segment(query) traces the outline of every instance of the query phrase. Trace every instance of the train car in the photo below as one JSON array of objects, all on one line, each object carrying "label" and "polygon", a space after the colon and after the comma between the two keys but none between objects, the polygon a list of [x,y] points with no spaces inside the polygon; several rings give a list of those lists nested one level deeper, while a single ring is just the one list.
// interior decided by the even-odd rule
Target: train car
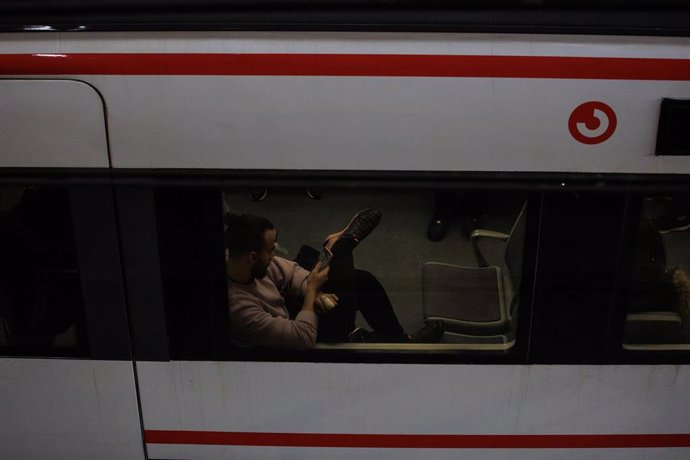
[{"label": "train car", "polygon": [[[3,2],[0,11],[0,455],[4,458],[234,459],[239,458],[641,458],[682,459],[690,455],[690,197],[690,10],[681,2],[481,2],[445,3],[342,1],[325,6],[318,2],[64,2]],[[269,218],[279,230],[278,257],[296,259],[303,245],[319,248],[324,238],[365,207],[381,210],[381,224],[355,249],[356,266],[377,275],[404,330],[411,333],[432,323],[444,325],[443,337],[432,343],[395,343],[379,340],[320,342],[307,351],[242,346],[233,338],[224,252],[224,213],[248,213]],[[356,325],[372,328],[361,315]]]}]

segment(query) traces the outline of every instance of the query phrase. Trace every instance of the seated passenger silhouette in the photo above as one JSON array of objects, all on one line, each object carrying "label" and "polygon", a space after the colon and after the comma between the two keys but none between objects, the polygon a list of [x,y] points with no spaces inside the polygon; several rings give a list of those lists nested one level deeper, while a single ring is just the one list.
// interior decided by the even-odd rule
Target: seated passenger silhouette
[{"label": "seated passenger silhouette", "polygon": [[[302,264],[313,267],[310,272],[297,263],[274,255],[278,232],[270,221],[260,216],[227,214],[225,219],[226,267],[228,281],[231,334],[234,343],[241,346],[261,346],[284,349],[308,350],[318,341],[329,342],[436,342],[444,334],[441,321],[426,325],[412,336],[405,333],[381,284],[371,273],[356,269],[354,265],[353,251],[361,241],[373,231],[382,216],[376,209],[366,209],[356,214],[344,230],[326,237],[324,247],[333,255],[329,261],[316,261],[319,252],[311,248],[311,255],[304,256],[305,248],[301,251]],[[364,318],[373,329],[373,333],[354,326],[357,311],[361,312]],[[300,300],[298,311],[290,315],[287,302],[291,298]]]}]

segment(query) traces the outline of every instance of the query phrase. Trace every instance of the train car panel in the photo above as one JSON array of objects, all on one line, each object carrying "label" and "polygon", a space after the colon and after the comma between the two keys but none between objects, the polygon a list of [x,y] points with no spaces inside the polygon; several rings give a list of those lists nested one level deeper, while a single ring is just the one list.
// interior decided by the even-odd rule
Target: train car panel
[{"label": "train car panel", "polygon": [[22,459],[42,458],[50,451],[50,458],[59,459],[90,458],[127,459],[144,458],[138,416],[138,409],[131,361],[65,360],[3,358],[0,362],[0,403],[3,415],[0,419],[0,454],[3,458]]},{"label": "train car panel", "polygon": [[[452,171],[505,171],[641,173],[673,174],[690,172],[682,159],[654,156],[659,105],[662,98],[681,98],[690,93],[688,82],[585,82],[577,80],[480,79],[304,77],[164,77],[112,78],[103,93],[118,92],[117,102],[110,103],[113,162],[115,168],[267,169],[343,170]],[[574,122],[584,135],[572,134],[568,123],[583,104],[599,105],[615,112],[611,119],[602,118],[596,128],[588,129],[587,120]],[[604,141],[591,143],[587,140],[606,137]]]},{"label": "train car panel", "polygon": [[3,145],[0,161],[3,167],[62,167],[109,168],[109,163],[105,117],[102,99],[94,88],[82,82],[71,80],[0,80],[0,135]]},{"label": "train car panel", "polygon": [[[12,458],[457,458],[641,458],[683,459],[690,453],[687,395],[690,388],[690,283],[673,283],[688,273],[690,196],[688,156],[658,156],[661,100],[674,99],[682,109],[690,97],[690,37],[669,37],[472,33],[331,32],[188,32],[4,33],[0,45],[0,232],[3,254],[0,258],[0,457]],[[273,219],[281,231],[281,256],[295,256],[304,242],[320,248],[325,232],[367,206],[383,210],[386,219],[362,249],[364,267],[376,271],[400,311],[405,331],[416,331],[425,320],[422,264],[432,262],[475,268],[483,257],[472,245],[472,231],[516,233],[511,261],[518,274],[519,321],[496,337],[446,332],[437,343],[319,343],[309,352],[245,346],[232,339],[223,240],[223,212],[251,212]],[[423,234],[432,217],[456,220],[443,244]],[[677,145],[687,145],[687,130],[677,120],[667,124]],[[507,249],[497,246],[486,253],[507,266]],[[458,280],[452,292],[459,298],[472,286]],[[444,194],[452,202],[447,217],[438,211]],[[55,30],[37,24],[24,30]]]},{"label": "train car panel", "polygon": [[636,47],[620,38],[598,41],[593,37],[523,37],[515,40],[495,35],[449,35],[351,34],[341,39],[332,34],[240,34],[158,34],[155,41],[133,33],[63,37],[59,34],[28,43],[11,40],[2,46],[0,74],[30,76],[62,75],[85,80],[102,92],[108,108],[113,167],[122,168],[368,170],[502,171],[644,173],[690,173],[682,161],[654,156],[660,103],[663,98],[684,99],[690,92],[690,64],[687,38],[636,38]]},{"label": "train car panel", "polygon": [[[383,458],[403,451],[403,458],[417,458],[421,454],[402,449],[445,447],[456,455],[470,455],[465,449],[483,447],[476,458],[508,458],[494,448],[528,449],[531,454],[544,455],[543,449],[578,449],[564,452],[567,457],[594,458],[602,452],[588,449],[610,447],[614,455],[624,449],[628,458],[647,458],[649,447],[687,447],[688,420],[681,403],[690,385],[690,374],[684,366],[455,366],[295,363],[220,363],[179,361],[167,363],[137,363],[147,444],[151,457],[183,457],[189,454],[189,445],[215,444],[233,447],[195,449],[195,458],[212,458],[220,453],[228,459],[242,452],[249,458],[259,458],[271,451],[267,447],[313,447],[297,450],[308,458],[318,458],[326,452],[317,447],[359,447],[371,457],[383,450]],[[679,458],[680,451],[659,451],[668,458]],[[492,439],[478,440],[474,435],[493,435]],[[418,411],[422,399],[425,411]],[[359,435],[357,441],[346,435]],[[180,451],[171,445],[180,443]]]},{"label": "train car panel", "polygon": [[202,31],[188,32],[179,31],[159,32],[143,32],[60,33],[56,32],[28,33],[3,33],[2,53],[19,54],[53,53],[57,54],[78,53],[213,53],[302,54],[306,53],[329,54],[476,55],[519,56],[551,56],[689,59],[689,37],[610,36],[541,34],[422,33],[376,32],[276,32],[223,31],[209,32]]}]

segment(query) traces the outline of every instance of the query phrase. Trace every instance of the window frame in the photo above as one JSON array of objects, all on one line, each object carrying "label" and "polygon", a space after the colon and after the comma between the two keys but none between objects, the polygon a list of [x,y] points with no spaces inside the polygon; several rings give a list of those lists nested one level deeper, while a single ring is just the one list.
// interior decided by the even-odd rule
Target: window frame
[{"label": "window frame", "polygon": [[[526,362],[529,341],[527,337],[530,328],[531,290],[534,284],[534,270],[523,270],[523,278],[519,319],[517,325],[515,346],[502,352],[443,350],[422,350],[422,345],[416,350],[384,350],[372,344],[363,350],[341,349],[324,347],[302,352],[261,349],[242,349],[230,346],[229,330],[220,333],[217,327],[207,329],[206,334],[216,334],[215,344],[204,353],[188,355],[176,355],[172,347],[168,349],[169,359],[198,360],[265,361],[324,362],[409,363],[522,363]],[[274,189],[303,190],[306,185],[323,188],[351,188],[358,187],[418,190],[428,193],[437,189],[439,182],[422,177],[412,181],[392,181],[383,174],[373,173],[372,179],[338,180],[331,177],[315,176],[313,172],[301,177],[292,177],[289,173],[271,181],[270,187]],[[192,183],[186,182],[173,184],[163,181],[145,192],[155,194],[155,190],[178,189],[194,193],[216,195],[216,206],[206,203],[207,213],[217,211],[217,218],[210,216],[221,227],[223,189],[241,187],[249,191],[251,187],[264,183],[258,180],[246,181],[242,178],[205,180],[198,178]],[[136,354],[154,360],[164,358],[163,334],[157,334],[158,338],[152,339],[150,333],[148,338],[135,334],[135,343],[142,344],[146,341],[159,343],[159,347],[149,351],[139,349]],[[537,235],[538,217],[540,211],[539,196],[535,195],[529,198],[535,202],[529,206],[526,224],[528,235]],[[446,189],[494,190],[491,186],[476,187],[479,182],[468,183],[455,180],[448,180],[441,186]],[[536,238],[527,238],[525,245],[525,256],[522,263],[533,266],[536,258]],[[209,285],[225,282],[224,268],[222,274],[215,274]],[[503,181],[494,181],[493,186],[505,191],[511,190]],[[151,232],[141,229],[122,230],[134,233]],[[215,311],[219,308],[205,306],[206,311]],[[224,319],[215,319],[216,326],[223,323]],[[217,252],[223,253],[221,239]],[[223,297],[224,307],[227,311],[227,297]],[[131,311],[140,311],[140,307],[131,306]],[[222,239],[222,233],[214,237]]]}]

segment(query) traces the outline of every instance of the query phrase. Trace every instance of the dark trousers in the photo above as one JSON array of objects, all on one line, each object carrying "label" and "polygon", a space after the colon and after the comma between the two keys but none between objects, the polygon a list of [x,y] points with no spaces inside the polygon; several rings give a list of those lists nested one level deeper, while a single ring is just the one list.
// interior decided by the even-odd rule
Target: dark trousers
[{"label": "dark trousers", "polygon": [[[356,312],[360,311],[364,318],[374,331],[376,340],[387,341],[407,341],[407,336],[399,322],[388,297],[383,287],[372,273],[354,268],[353,256],[354,242],[347,239],[341,239],[332,247],[333,257],[330,264],[328,280],[323,289],[324,293],[335,294],[339,299],[337,307],[320,317],[317,340],[324,342],[344,342],[355,327]],[[319,251],[303,245],[295,261],[306,270],[312,269],[318,259]]]}]

